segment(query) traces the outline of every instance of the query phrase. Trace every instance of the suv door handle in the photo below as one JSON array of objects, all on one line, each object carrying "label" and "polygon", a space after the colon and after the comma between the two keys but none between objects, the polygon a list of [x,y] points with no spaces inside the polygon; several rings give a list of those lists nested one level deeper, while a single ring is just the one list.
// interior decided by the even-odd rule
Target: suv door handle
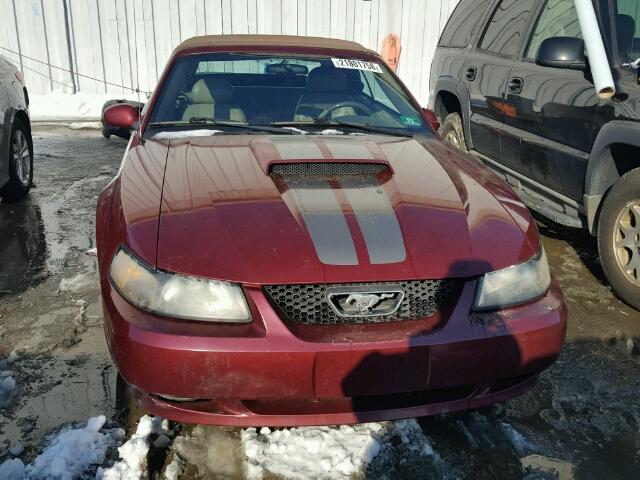
[{"label": "suv door handle", "polygon": [[466,79],[469,81],[473,81],[476,79],[477,75],[477,68],[472,66],[473,67],[469,67],[466,72]]},{"label": "suv door handle", "polygon": [[522,78],[518,77],[513,77],[509,82],[508,87],[508,91],[511,93],[515,94],[519,94],[521,93],[523,89],[524,81]]}]

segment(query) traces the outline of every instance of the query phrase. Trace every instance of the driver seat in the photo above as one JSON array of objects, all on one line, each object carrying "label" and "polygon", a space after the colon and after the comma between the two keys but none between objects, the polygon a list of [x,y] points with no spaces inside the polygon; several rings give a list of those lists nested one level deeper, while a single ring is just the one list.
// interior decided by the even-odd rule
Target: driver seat
[{"label": "driver seat", "polygon": [[[301,96],[296,107],[294,115],[294,121],[311,121],[318,118],[319,114],[326,109],[333,106],[346,101],[354,101],[355,97],[350,92],[348,78],[344,72],[331,66],[321,66],[311,70],[307,78],[306,93]],[[351,107],[346,107],[335,110],[332,114],[333,117],[356,115],[355,110]]]},{"label": "driver seat", "polygon": [[221,78],[212,77],[198,80],[192,87],[190,98],[190,103],[185,110],[182,117],[183,121],[187,121],[193,117],[204,117],[224,121],[229,121],[245,123],[246,117],[243,111],[238,105],[234,104],[233,88],[229,82]]}]

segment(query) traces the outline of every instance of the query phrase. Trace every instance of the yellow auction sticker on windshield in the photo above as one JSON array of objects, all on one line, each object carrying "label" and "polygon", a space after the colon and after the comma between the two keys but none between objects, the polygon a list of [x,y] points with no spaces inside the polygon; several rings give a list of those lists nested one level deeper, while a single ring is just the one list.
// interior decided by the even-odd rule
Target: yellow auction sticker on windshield
[{"label": "yellow auction sticker on windshield", "polygon": [[356,59],[352,59],[332,58],[332,62],[336,68],[352,69],[365,71],[369,71],[377,73],[383,73],[382,69],[380,65],[374,62],[370,62],[362,60]]}]

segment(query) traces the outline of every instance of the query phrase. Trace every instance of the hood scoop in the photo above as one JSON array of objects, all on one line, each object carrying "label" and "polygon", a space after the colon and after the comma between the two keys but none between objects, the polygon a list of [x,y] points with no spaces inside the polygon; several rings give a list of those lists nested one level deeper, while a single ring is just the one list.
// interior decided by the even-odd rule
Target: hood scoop
[{"label": "hood scoop", "polygon": [[269,175],[322,175],[326,176],[337,175],[375,175],[389,170],[389,165],[386,163],[381,163],[339,162],[298,162],[276,163],[271,165],[269,169]]}]

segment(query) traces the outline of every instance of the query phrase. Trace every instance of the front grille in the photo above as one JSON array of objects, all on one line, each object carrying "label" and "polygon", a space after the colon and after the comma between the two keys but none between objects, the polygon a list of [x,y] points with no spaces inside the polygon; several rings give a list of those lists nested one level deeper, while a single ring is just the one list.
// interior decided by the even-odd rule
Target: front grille
[{"label": "front grille", "polygon": [[[265,286],[264,290],[274,306],[286,320],[294,323],[308,325],[335,325],[392,322],[419,319],[432,316],[446,305],[456,290],[459,283],[455,280],[432,280],[393,282],[366,284],[365,283],[339,284],[279,285]],[[385,315],[369,317],[342,317],[337,315],[330,306],[326,297],[327,289],[338,287],[351,287],[358,286],[384,288],[385,285],[396,287],[401,287],[405,295],[398,311],[391,315]]]},{"label": "front grille", "polygon": [[288,163],[276,164],[272,166],[270,171],[272,174],[289,175],[355,175],[362,174],[375,175],[388,169],[387,165],[383,163],[366,163],[344,162],[299,162],[297,163]]}]

